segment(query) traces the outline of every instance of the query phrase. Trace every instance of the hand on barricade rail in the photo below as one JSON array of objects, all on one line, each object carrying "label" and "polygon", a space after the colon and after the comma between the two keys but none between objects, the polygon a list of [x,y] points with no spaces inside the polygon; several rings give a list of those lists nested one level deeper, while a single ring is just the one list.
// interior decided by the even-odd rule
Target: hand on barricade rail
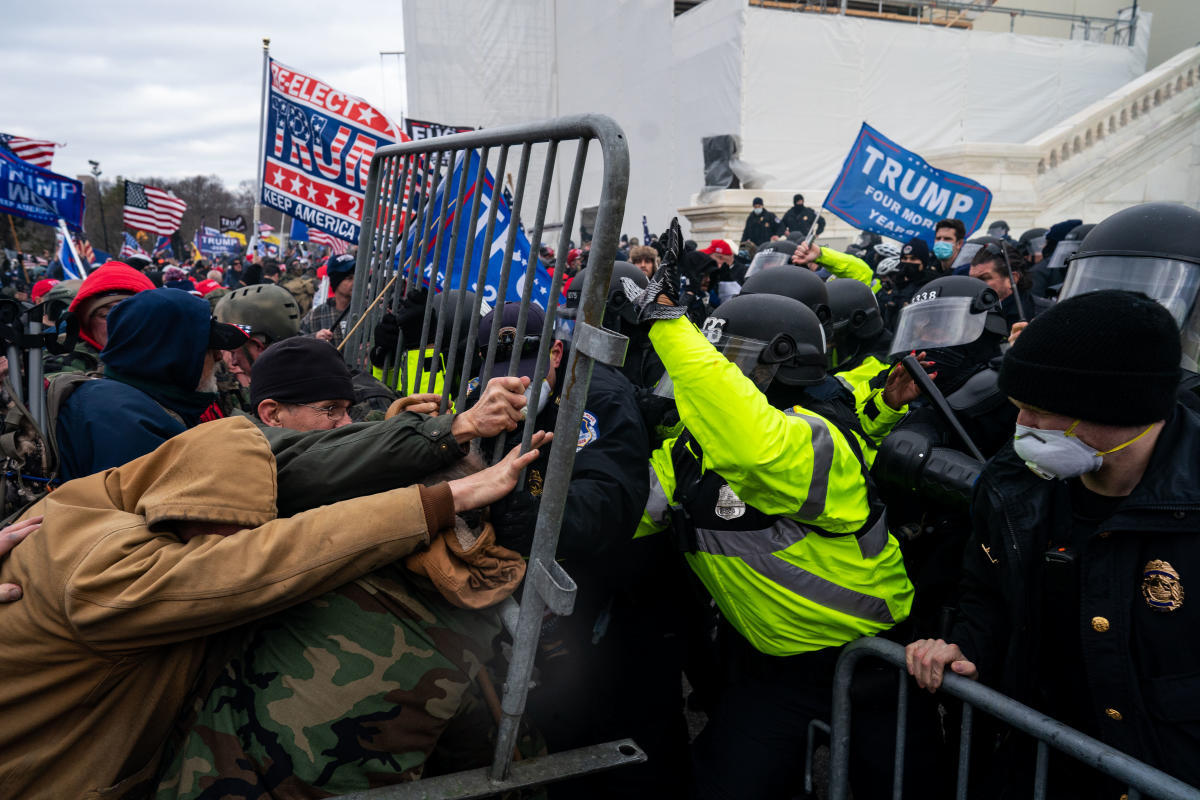
[{"label": "hand on barricade rail", "polygon": [[392,402],[385,413],[385,419],[389,419],[405,411],[436,416],[439,412],[441,395],[437,393],[416,393],[398,399]]},{"label": "hand on barricade rail", "polygon": [[530,451],[521,456],[519,445],[510,450],[504,459],[491,467],[463,478],[452,480],[449,484],[454,501],[455,513],[476,509],[490,504],[509,494],[515,487],[521,472],[538,458],[540,452],[537,448],[552,441],[554,434],[538,430],[533,436]]},{"label": "hand on barricade rail", "polygon": [[478,402],[469,409],[457,415],[451,429],[457,441],[462,445],[474,438],[489,438],[514,429],[524,418],[528,400],[525,393],[530,383],[530,377],[502,377],[489,380]]},{"label": "hand on barricade rail", "polygon": [[956,644],[948,643],[941,639],[923,639],[912,642],[905,647],[907,672],[915,678],[919,686],[933,692],[941,686],[945,669],[948,665],[954,673],[974,680],[979,677],[975,664],[967,659]]}]

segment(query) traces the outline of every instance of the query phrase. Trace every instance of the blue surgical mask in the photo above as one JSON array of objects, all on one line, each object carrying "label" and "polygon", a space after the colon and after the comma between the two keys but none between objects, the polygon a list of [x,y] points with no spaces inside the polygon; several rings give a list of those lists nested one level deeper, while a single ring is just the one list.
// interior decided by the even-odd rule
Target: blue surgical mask
[{"label": "blue surgical mask", "polygon": [[953,252],[953,246],[951,243],[943,241],[939,241],[934,243],[932,250],[936,258],[940,260],[944,260],[950,257]]},{"label": "blue surgical mask", "polygon": [[753,209],[753,213],[756,214],[762,214],[764,209],[762,208],[764,207],[754,207]]}]

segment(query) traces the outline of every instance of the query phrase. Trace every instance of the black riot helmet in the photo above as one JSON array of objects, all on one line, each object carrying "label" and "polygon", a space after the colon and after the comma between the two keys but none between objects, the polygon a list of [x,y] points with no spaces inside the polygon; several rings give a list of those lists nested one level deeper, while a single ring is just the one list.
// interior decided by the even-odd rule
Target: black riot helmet
[{"label": "black riot helmet", "polygon": [[864,347],[874,341],[885,330],[877,299],[870,287],[860,281],[852,279],[831,279],[825,284],[832,316],[834,367],[845,364],[855,357]]},{"label": "black riot helmet", "polygon": [[711,343],[742,370],[764,392],[774,383],[790,386],[806,386],[818,384],[826,377],[827,360],[824,328],[816,315],[805,305],[791,298],[772,294],[737,295],[718,306],[703,323],[702,331]]},{"label": "black riot helmet", "polygon": [[1100,289],[1117,289],[1143,293],[1157,301],[1170,312],[1180,330],[1183,353],[1182,368],[1200,373],[1200,305],[1196,302],[1200,289],[1200,211],[1181,204],[1161,202],[1137,205],[1114,214],[1090,228],[1067,264],[1069,269],[1060,294],[1061,300]]},{"label": "black riot helmet", "polygon": [[998,246],[1003,242],[1000,238],[988,235],[973,238],[963,243],[958,255],[952,263],[949,270],[950,274],[961,267],[970,265],[975,255],[981,250],[991,244]]},{"label": "black riot helmet", "polygon": [[474,292],[455,289],[451,289],[437,293],[431,300],[432,310],[427,345],[432,347],[437,341],[438,329],[441,328],[441,353],[449,353],[454,332],[453,326],[461,295],[465,295],[465,305],[462,316],[457,321],[458,337],[457,348],[461,356],[465,349],[471,314],[474,307],[475,296]]},{"label": "black riot helmet", "polygon": [[789,264],[796,248],[796,243],[786,239],[780,239],[763,244],[757,251],[746,272],[747,279],[763,271]]},{"label": "black riot helmet", "polygon": [[1047,291],[1052,296],[1059,296],[1068,271],[1068,262],[1080,248],[1083,241],[1090,232],[1096,226],[1092,224],[1080,224],[1069,231],[1063,239],[1057,243],[1051,255],[1038,266],[1043,269],[1048,273]]},{"label": "black riot helmet", "polygon": [[998,294],[982,280],[964,275],[952,275],[938,278],[922,286],[900,313],[890,349],[893,361],[911,352],[926,352],[928,358],[935,362],[935,382],[944,394],[949,395],[974,374],[986,367],[990,359],[1000,354],[1000,344],[1008,335],[1008,326],[1002,314]]},{"label": "black riot helmet", "polygon": [[[641,270],[628,261],[614,261],[607,294],[603,326],[611,330],[628,335],[638,324],[636,310],[625,294],[622,279],[630,279],[638,288],[645,289],[649,280]],[[569,343],[572,339],[575,320],[587,280],[593,272],[585,269],[572,283],[557,311],[556,338]]]},{"label": "black riot helmet", "polygon": [[1031,265],[1040,259],[1046,244],[1047,228],[1038,227],[1029,229],[1022,233],[1018,241],[1017,248],[1025,259],[1026,263]]},{"label": "black riot helmet", "polygon": [[748,276],[742,286],[741,295],[771,294],[789,297],[802,303],[812,310],[827,329],[827,335],[831,332],[832,317],[826,284],[821,278],[809,269],[790,264],[784,264]]}]

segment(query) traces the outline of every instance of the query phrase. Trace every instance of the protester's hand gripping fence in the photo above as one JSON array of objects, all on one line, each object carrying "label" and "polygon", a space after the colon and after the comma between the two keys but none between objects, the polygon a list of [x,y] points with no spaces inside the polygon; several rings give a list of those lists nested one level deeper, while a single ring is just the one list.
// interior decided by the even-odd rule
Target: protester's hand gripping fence
[{"label": "protester's hand gripping fence", "polygon": [[[1110,776],[1128,787],[1125,797],[1135,800],[1148,796],[1164,800],[1197,800],[1200,792],[1177,779],[983,685],[946,670],[940,690],[963,701],[957,779],[956,798],[967,798],[973,713],[976,708],[1037,740],[1035,775],[1030,796],[1038,800],[1046,797],[1050,747],[1091,768]],[[858,662],[865,658],[877,658],[896,666],[899,673],[896,742],[893,782],[893,797],[902,798],[906,741],[906,719],[911,679],[906,672],[905,649],[901,644],[867,636],[848,645],[838,660],[835,674],[831,729],[830,800],[845,800],[849,795],[849,763],[851,728],[851,685]]]},{"label": "protester's hand gripping fence", "polygon": [[[645,760],[645,756],[629,739],[511,764],[545,609],[561,615],[572,613],[576,586],[554,558],[593,362],[621,365],[628,340],[603,329],[603,313],[623,214],[628,181],[628,154],[623,131],[606,116],[582,115],[541,122],[459,134],[381,148],[372,159],[344,353],[349,365],[370,371],[371,333],[388,309],[399,309],[421,286],[429,285],[418,342],[400,340],[383,365],[384,383],[412,392],[435,392],[441,375],[440,408],[462,410],[472,375],[489,376],[496,361],[500,324],[493,325],[487,342],[478,342],[483,364],[478,370],[473,363],[483,305],[502,310],[506,301],[522,302],[507,373],[514,376],[523,351],[519,344],[533,299],[546,311],[532,382],[532,405],[548,369],[570,238],[590,144],[596,143],[601,155],[599,208],[586,270],[589,275],[577,313],[569,360],[562,371],[555,441],[549,456],[521,604],[507,602],[500,614],[514,641],[492,767],[360,794],[363,798],[436,797],[478,797]],[[547,288],[537,258],[553,188],[563,202],[553,282]],[[542,176],[527,251],[520,225],[531,163],[540,162]],[[431,338],[434,293],[448,287],[474,289],[473,299],[461,291],[442,307]],[[566,195],[555,180],[560,152],[575,149]],[[531,409],[522,432],[522,452],[529,450],[537,413]],[[510,202],[501,189],[514,159],[518,165]],[[500,456],[504,436],[491,456]],[[466,205],[471,209],[464,222],[460,214]]]}]

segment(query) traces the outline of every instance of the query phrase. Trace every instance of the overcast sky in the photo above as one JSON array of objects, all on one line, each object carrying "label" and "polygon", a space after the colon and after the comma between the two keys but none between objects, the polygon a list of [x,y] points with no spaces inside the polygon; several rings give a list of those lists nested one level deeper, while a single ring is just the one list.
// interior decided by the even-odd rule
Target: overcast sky
[{"label": "overcast sky", "polygon": [[67,143],[56,151],[52,170],[70,176],[89,172],[88,159],[100,160],[103,177],[218,175],[230,188],[255,176],[262,68],[262,37],[271,38],[271,55],[288,66],[314,75],[337,89],[363,97],[399,123],[403,108],[402,74],[396,57],[381,58],[379,52],[404,49],[400,0],[353,0],[349,2],[276,2],[209,0],[198,2],[123,0],[115,5],[88,0],[57,1],[5,3],[0,46],[0,132]]}]

